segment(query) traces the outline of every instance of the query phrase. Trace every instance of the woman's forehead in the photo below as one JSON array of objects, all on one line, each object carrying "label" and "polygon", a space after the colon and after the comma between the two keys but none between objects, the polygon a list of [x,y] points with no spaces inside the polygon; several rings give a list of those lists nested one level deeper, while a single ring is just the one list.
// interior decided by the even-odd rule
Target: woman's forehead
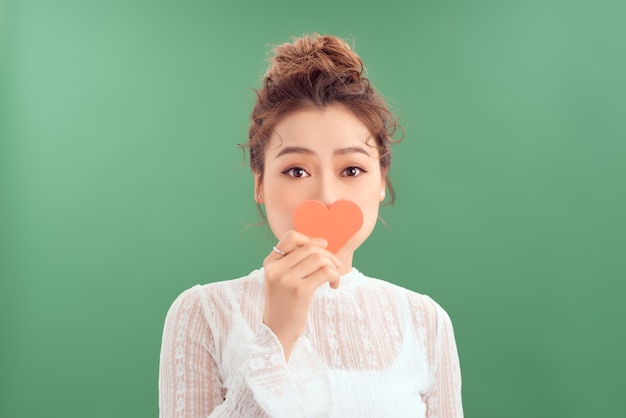
[{"label": "woman's forehead", "polygon": [[370,150],[376,148],[376,142],[368,128],[351,112],[343,107],[334,105],[323,109],[313,108],[306,108],[289,114],[279,121],[275,127],[269,141],[266,151],[273,150],[277,153],[284,147],[297,147],[315,149],[339,150],[354,147],[363,147]]}]

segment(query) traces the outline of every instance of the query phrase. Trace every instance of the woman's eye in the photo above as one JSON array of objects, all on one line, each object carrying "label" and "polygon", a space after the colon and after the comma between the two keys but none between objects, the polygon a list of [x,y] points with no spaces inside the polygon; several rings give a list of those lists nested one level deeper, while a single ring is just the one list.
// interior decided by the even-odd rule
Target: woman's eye
[{"label": "woman's eye", "polygon": [[366,171],[358,167],[347,167],[347,168],[343,170],[342,175],[348,177],[355,177],[359,175],[364,172]]},{"label": "woman's eye", "polygon": [[295,178],[301,178],[308,177],[309,175],[304,169],[297,167],[293,167],[283,171],[283,173]]}]

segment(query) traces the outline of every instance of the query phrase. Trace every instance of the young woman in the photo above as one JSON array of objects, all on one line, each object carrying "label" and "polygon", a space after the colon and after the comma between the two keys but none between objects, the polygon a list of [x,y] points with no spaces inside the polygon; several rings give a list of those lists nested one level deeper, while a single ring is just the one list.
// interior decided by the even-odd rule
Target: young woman
[{"label": "young woman", "polygon": [[[168,312],[164,329],[159,377],[160,417],[462,417],[460,368],[451,323],[445,311],[428,297],[362,274],[352,266],[353,253],[368,238],[377,221],[379,205],[392,190],[388,180],[391,137],[395,124],[381,97],[373,90],[363,71],[363,63],[345,42],[335,37],[313,35],[277,47],[253,111],[248,143],[257,203],[264,206],[268,223],[277,240],[259,269],[242,278],[193,287],[180,295]],[[294,231],[293,212],[304,200],[318,200],[328,206],[339,200],[353,201],[363,212],[363,224],[356,234],[335,254],[327,250],[327,240]]]}]

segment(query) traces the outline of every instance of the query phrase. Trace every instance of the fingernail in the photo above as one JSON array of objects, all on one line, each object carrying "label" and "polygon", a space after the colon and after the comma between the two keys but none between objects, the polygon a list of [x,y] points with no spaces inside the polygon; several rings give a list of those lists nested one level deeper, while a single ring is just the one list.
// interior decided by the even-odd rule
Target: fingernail
[{"label": "fingernail", "polygon": [[313,239],[316,245],[319,245],[325,248],[328,246],[328,243],[326,239],[322,238],[315,238]]}]

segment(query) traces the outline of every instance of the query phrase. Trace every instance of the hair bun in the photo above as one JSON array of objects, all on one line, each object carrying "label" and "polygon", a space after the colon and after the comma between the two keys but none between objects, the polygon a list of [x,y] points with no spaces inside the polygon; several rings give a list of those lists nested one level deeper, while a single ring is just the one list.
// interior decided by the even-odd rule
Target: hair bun
[{"label": "hair bun", "polygon": [[274,55],[271,59],[270,65],[266,75],[266,80],[269,84],[280,83],[280,80],[295,77],[299,78],[304,76],[308,79],[311,75],[326,74],[331,74],[341,79],[345,82],[362,82],[364,67],[361,59],[352,49],[349,44],[339,38],[332,36],[322,36],[317,34],[295,39],[293,43],[287,43],[277,46],[273,49]]}]

